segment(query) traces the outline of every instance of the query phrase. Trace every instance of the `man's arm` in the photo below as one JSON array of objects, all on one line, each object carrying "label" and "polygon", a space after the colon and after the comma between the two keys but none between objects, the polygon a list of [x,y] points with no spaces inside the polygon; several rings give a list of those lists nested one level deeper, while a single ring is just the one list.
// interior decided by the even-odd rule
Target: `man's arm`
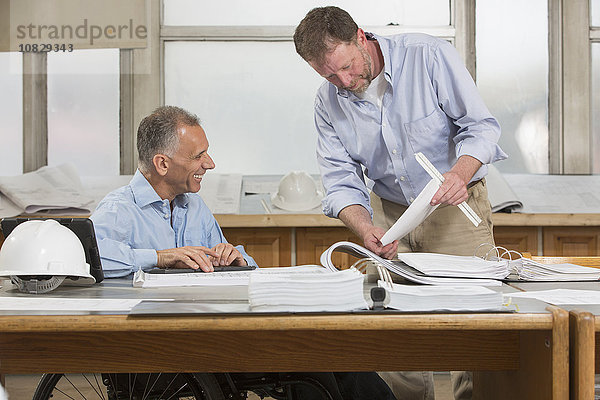
[{"label": "man's arm", "polygon": [[363,240],[364,246],[369,250],[385,258],[390,259],[396,255],[398,244],[397,240],[385,246],[379,241],[385,232],[382,228],[377,227],[373,225],[370,214],[363,206],[357,204],[348,206],[341,210],[338,216],[344,223],[344,224]]},{"label": "man's arm", "polygon": [[462,155],[457,161],[450,171],[443,175],[445,179],[441,186],[433,197],[430,204],[433,206],[445,203],[453,205],[457,205],[467,200],[468,196],[467,189],[467,185],[471,179],[481,166],[481,162],[475,158],[467,155]]}]

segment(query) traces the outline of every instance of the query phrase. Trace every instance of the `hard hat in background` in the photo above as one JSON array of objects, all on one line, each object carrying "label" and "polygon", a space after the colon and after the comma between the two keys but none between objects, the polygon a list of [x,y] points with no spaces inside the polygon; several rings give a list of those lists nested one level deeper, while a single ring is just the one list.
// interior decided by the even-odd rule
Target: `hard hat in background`
[{"label": "hard hat in background", "polygon": [[0,277],[10,277],[11,281],[22,291],[30,293],[43,293],[51,291],[60,285],[66,279],[75,281],[79,284],[94,284],[95,280],[90,274],[90,266],[86,262],[83,246],[74,232],[54,220],[32,220],[19,224],[8,236],[0,249]]},{"label": "hard hat in background", "polygon": [[279,208],[289,211],[300,211],[309,210],[320,205],[323,196],[322,192],[318,190],[317,185],[313,178],[305,172],[299,172],[295,171],[289,173],[282,178],[279,184],[278,192],[273,194],[271,198],[272,204]]}]

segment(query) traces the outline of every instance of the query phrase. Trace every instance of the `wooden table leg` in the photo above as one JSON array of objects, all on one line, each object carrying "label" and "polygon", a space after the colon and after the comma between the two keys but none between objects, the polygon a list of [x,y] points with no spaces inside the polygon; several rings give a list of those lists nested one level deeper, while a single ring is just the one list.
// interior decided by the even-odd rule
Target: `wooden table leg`
[{"label": "wooden table leg", "polygon": [[473,400],[516,399],[567,400],[569,395],[569,315],[567,311],[550,305],[548,309],[553,315],[553,327],[551,331],[521,331],[520,338],[520,368],[516,371],[502,371],[498,372],[480,371],[474,371],[474,377]]},{"label": "wooden table leg", "polygon": [[594,317],[590,312],[579,310],[572,310],[569,315],[570,345],[570,392],[572,400],[594,400],[594,395],[595,354],[595,340]]}]

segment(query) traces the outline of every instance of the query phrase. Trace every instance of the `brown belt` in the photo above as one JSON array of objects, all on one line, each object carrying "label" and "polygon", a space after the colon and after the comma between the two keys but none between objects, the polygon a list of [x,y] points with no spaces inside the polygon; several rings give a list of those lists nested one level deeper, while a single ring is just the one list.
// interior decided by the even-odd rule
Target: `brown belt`
[{"label": "brown belt", "polygon": [[467,185],[467,189],[469,189],[474,186],[483,181],[483,179],[479,179],[481,180],[474,181],[470,183]]}]

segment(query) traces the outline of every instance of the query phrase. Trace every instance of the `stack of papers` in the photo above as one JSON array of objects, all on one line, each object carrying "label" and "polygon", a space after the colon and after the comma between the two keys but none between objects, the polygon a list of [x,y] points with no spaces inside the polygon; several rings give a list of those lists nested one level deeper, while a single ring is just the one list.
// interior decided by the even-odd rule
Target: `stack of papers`
[{"label": "stack of papers", "polygon": [[507,277],[510,272],[508,260],[503,259],[495,261],[486,260],[475,256],[459,256],[435,253],[399,253],[398,258],[403,262],[424,274],[432,276],[451,277],[467,277],[474,278],[503,279]]},{"label": "stack of papers", "polygon": [[141,270],[136,271],[133,277],[133,287],[149,288],[154,287],[172,287],[195,286],[247,286],[251,271],[214,272],[210,273],[196,272],[168,274],[154,274],[144,272]]},{"label": "stack of papers", "polygon": [[519,280],[538,281],[595,281],[600,279],[600,269],[581,266],[569,263],[557,264],[542,264],[527,258],[522,258],[512,263],[514,272]]},{"label": "stack of papers", "polygon": [[248,291],[250,307],[254,311],[279,312],[292,312],[351,311],[357,309],[368,309],[363,293],[363,284],[365,275],[353,268],[333,273],[322,268],[318,272],[313,269],[308,272],[276,273],[251,273]]},{"label": "stack of papers", "polygon": [[505,294],[505,297],[510,298],[530,298],[539,300],[550,304],[559,305],[593,305],[600,304],[600,291],[594,290],[553,289],[552,289],[551,290],[531,291]]},{"label": "stack of papers", "polygon": [[379,286],[386,289],[386,298],[388,302],[385,306],[404,311],[416,312],[439,311],[472,311],[497,310],[501,309],[503,302],[503,298],[502,294],[481,286],[458,286],[454,287],[444,286],[423,286],[391,284],[391,285],[382,281],[378,281]]},{"label": "stack of papers", "polygon": [[499,286],[502,284],[500,280],[485,278],[473,278],[468,275],[463,274],[462,269],[455,270],[455,273],[440,277],[436,276],[431,276],[416,269],[411,267],[403,262],[399,261],[385,259],[379,256],[365,248],[355,243],[343,241],[336,243],[328,248],[321,256],[320,261],[323,266],[333,271],[337,270],[332,261],[332,255],[334,251],[339,251],[347,253],[355,257],[362,258],[369,258],[391,272],[407,280],[415,283],[433,285],[450,285],[454,286],[461,285],[469,286],[473,285],[478,286]]}]

